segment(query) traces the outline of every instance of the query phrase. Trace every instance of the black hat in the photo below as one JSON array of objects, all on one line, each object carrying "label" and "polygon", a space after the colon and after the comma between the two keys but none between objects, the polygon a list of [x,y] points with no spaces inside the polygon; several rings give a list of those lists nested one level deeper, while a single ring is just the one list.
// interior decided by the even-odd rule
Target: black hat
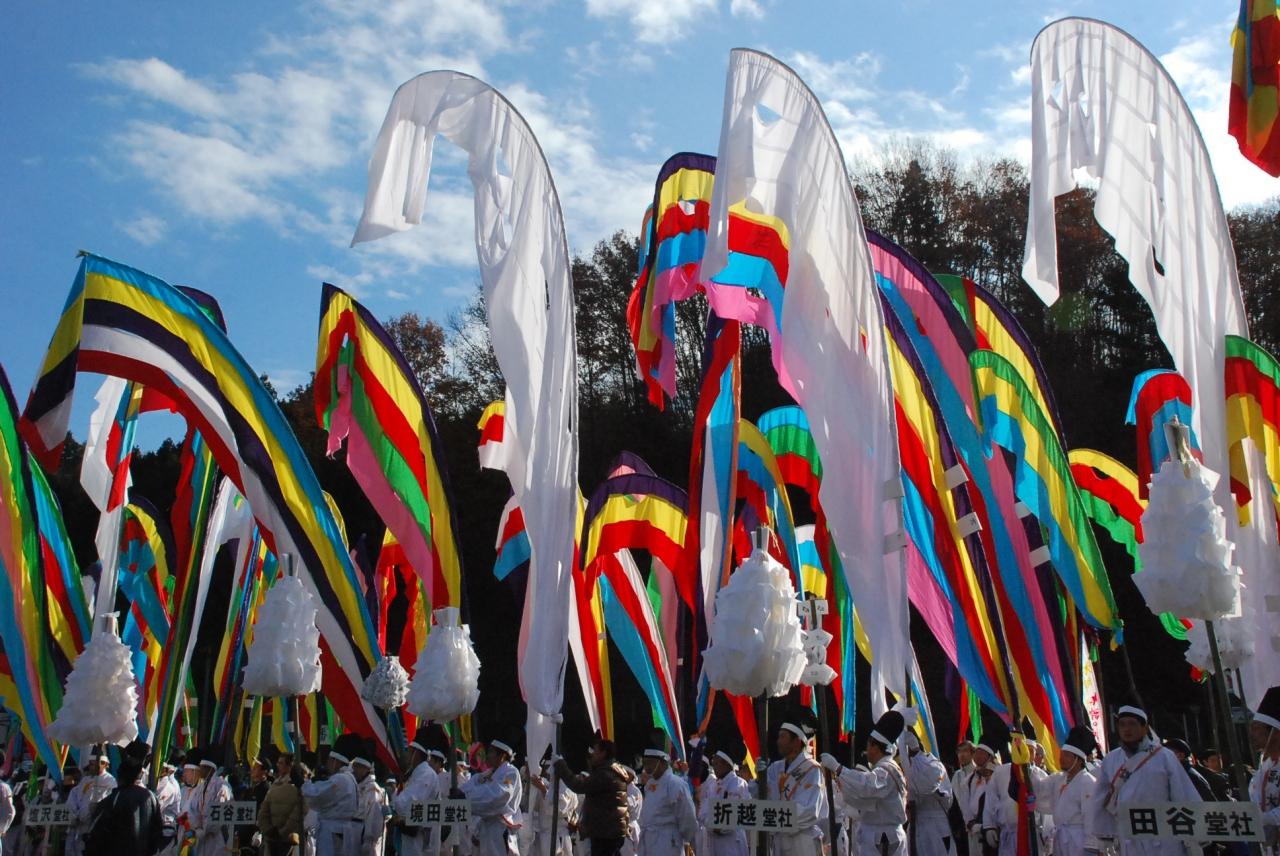
[{"label": "black hat", "polygon": [[988,725],[984,730],[982,739],[976,748],[985,750],[993,756],[1009,750],[1009,732],[1007,727],[1002,721],[995,724]]},{"label": "black hat", "polygon": [[795,709],[788,714],[780,728],[799,737],[803,740],[807,740],[813,737],[816,731],[816,717],[810,709],[801,707]]},{"label": "black hat", "polygon": [[879,718],[870,734],[870,739],[884,746],[888,749],[895,746],[905,727],[905,721],[902,714],[895,710],[890,710]]},{"label": "black hat", "polygon": [[1185,740],[1176,737],[1168,738],[1163,741],[1163,746],[1168,749],[1176,753],[1180,753],[1189,757],[1192,753],[1189,745]]},{"label": "black hat", "polygon": [[1083,760],[1087,760],[1090,755],[1096,748],[1096,739],[1090,728],[1083,726],[1074,726],[1070,730],[1062,746],[1063,750],[1079,757]]},{"label": "black hat", "polygon": [[1032,742],[1036,742],[1037,738],[1037,734],[1033,724],[1028,717],[1024,717],[1021,724],[1020,733],[1025,739]]},{"label": "black hat", "polygon": [[1280,729],[1280,686],[1273,686],[1267,690],[1254,715],[1254,720],[1262,723],[1274,729]]},{"label": "black hat", "polygon": [[443,753],[448,749],[450,742],[448,734],[440,724],[436,723],[420,726],[415,733],[413,739],[409,745],[410,749],[416,749],[425,755],[433,751]]},{"label": "black hat", "polygon": [[358,734],[341,734],[335,741],[329,753],[329,757],[343,764],[350,764],[353,758],[358,758],[363,750],[362,742]]},{"label": "black hat", "polygon": [[123,751],[123,755],[125,758],[141,762],[145,762],[151,753],[151,747],[144,741],[135,739],[126,746]]}]

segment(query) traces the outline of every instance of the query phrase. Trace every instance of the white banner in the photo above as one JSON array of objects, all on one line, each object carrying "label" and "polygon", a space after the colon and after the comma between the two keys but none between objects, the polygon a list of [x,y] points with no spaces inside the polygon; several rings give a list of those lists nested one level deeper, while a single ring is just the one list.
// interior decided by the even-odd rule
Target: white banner
[{"label": "white banner", "polygon": [[1149,839],[1175,839],[1195,843],[1238,841],[1266,842],[1259,807],[1249,802],[1213,802],[1163,803],[1125,806],[1121,810],[1121,836],[1128,840]]}]

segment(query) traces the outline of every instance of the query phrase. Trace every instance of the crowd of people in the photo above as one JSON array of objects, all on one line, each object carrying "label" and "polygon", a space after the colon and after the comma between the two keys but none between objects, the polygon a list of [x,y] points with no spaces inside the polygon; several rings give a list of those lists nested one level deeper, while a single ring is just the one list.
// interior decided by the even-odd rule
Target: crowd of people
[{"label": "crowd of people", "polygon": [[[741,745],[695,741],[687,760],[672,757],[665,748],[646,749],[634,769],[620,762],[613,742],[597,737],[590,746],[586,771],[573,770],[558,754],[518,769],[512,744],[492,738],[480,758],[453,751],[439,727],[419,729],[404,754],[401,779],[380,778],[372,744],[349,734],[337,739],[322,761],[269,752],[246,769],[225,771],[214,753],[195,751],[160,764],[149,787],[151,748],[138,740],[119,751],[113,775],[109,754],[97,748],[87,753],[83,768],[68,763],[59,782],[34,774],[28,761],[16,766],[9,784],[0,780],[0,828],[5,856],[133,854],[297,854],[301,856],[519,856],[523,854],[562,856],[745,856],[765,845],[777,856],[1018,856],[1020,837],[1031,835],[1042,856],[1079,856],[1117,852],[1126,856],[1182,856],[1185,844],[1165,839],[1129,840],[1120,828],[1125,806],[1248,800],[1259,808],[1271,855],[1280,843],[1280,686],[1268,691],[1249,728],[1256,765],[1246,794],[1237,792],[1213,749],[1195,755],[1183,739],[1158,739],[1140,705],[1123,705],[1114,716],[1116,747],[1100,757],[1091,731],[1072,728],[1051,774],[1042,748],[1026,733],[998,743],[992,736],[957,746],[957,769],[950,770],[923,746],[896,709],[880,717],[866,739],[863,763],[848,765],[830,753],[813,754],[814,723],[808,710],[798,711],[778,728],[774,759],[744,764]],[[749,798],[790,803],[791,825],[763,836],[712,821],[713,806]],[[468,810],[464,822],[422,826],[414,820],[416,803],[463,799]],[[35,823],[42,806],[63,805],[66,823]],[[256,807],[246,817],[227,819],[229,803]]]}]

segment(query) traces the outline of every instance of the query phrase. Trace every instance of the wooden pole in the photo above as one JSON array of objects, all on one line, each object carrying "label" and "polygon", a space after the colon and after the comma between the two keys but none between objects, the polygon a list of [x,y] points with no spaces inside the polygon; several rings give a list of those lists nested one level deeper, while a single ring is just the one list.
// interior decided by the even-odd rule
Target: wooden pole
[{"label": "wooden pole", "polygon": [[[548,856],[556,856],[558,832],[560,817],[559,788],[560,778],[557,765],[552,765],[551,788],[550,798],[553,806],[553,812],[551,822],[549,851]],[[562,722],[557,720],[555,729],[554,750],[558,752],[561,739]]]}]

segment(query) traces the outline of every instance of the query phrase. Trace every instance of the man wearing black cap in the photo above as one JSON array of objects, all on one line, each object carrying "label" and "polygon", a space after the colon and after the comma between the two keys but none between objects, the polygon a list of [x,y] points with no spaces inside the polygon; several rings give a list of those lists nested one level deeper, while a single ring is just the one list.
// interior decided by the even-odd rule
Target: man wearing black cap
[{"label": "man wearing black cap", "polygon": [[163,829],[159,803],[154,793],[140,783],[151,748],[143,741],[133,741],[124,751],[119,771],[119,786],[95,806],[91,828],[85,839],[85,856],[108,856],[119,853],[153,856],[158,853],[163,843]]},{"label": "man wearing black cap", "polygon": [[392,800],[396,816],[392,822],[401,828],[401,856],[423,856],[434,851],[432,844],[433,827],[406,827],[403,821],[409,817],[412,803],[436,800],[447,794],[441,792],[441,782],[436,770],[427,760],[435,752],[443,761],[444,755],[439,749],[431,748],[431,732],[425,727],[419,729],[409,747],[409,777],[400,791]]},{"label": "man wearing black cap", "polygon": [[822,766],[838,777],[844,798],[860,815],[857,836],[857,853],[885,856],[905,855],[907,842],[905,833],[907,788],[905,775],[894,759],[898,740],[905,727],[903,713],[891,709],[878,719],[867,740],[866,756],[872,767],[866,771],[846,768],[832,755],[825,753],[821,756]]},{"label": "man wearing black cap", "polygon": [[809,754],[809,740],[814,736],[813,713],[801,708],[780,726],[775,746],[782,759],[768,765],[766,776],[768,799],[793,803],[793,832],[773,833],[774,856],[816,856],[822,852],[822,844],[829,811],[821,768]]},{"label": "man wearing black cap", "polygon": [[523,822],[521,809],[522,787],[520,774],[511,762],[515,755],[514,749],[507,743],[497,738],[489,741],[486,757],[487,770],[470,778],[462,788],[470,803],[472,816],[476,821],[477,856],[519,856],[517,834]]},{"label": "man wearing black cap", "polygon": [[1162,744],[1173,753],[1187,774],[1203,801],[1214,801],[1215,797],[1209,783],[1192,764],[1192,758],[1190,746],[1184,739],[1174,737],[1165,739]]},{"label": "man wearing black cap", "polygon": [[1183,843],[1175,839],[1127,839],[1120,836],[1124,808],[1129,805],[1169,802],[1200,802],[1199,794],[1173,753],[1157,742],[1149,727],[1147,713],[1136,704],[1125,704],[1118,709],[1115,718],[1119,746],[1106,755],[1096,773],[1098,781],[1086,815],[1086,830],[1091,830],[1103,848],[1120,837],[1121,856],[1183,856]]},{"label": "man wearing black cap", "polygon": [[1280,685],[1268,689],[1258,707],[1249,728],[1250,743],[1260,754],[1260,763],[1249,784],[1249,799],[1260,808],[1269,850],[1273,855],[1280,850]]},{"label": "man wearing black cap", "polygon": [[1084,856],[1086,849],[1097,850],[1098,844],[1085,833],[1085,814],[1097,780],[1088,767],[1088,761],[1096,747],[1094,735],[1087,727],[1077,726],[1072,728],[1061,748],[1059,759],[1060,772],[1053,773],[1037,791],[1036,811],[1053,817],[1052,853],[1056,856]]},{"label": "man wearing black cap", "polygon": [[[1012,739],[1022,742],[1022,767],[1016,777],[1013,763],[1016,744],[1011,744],[1010,762],[998,766],[994,771],[986,787],[983,814],[983,832],[988,848],[995,848],[1001,856],[1017,856],[1019,845],[1019,822],[1020,804],[1025,798],[1021,788],[1028,786],[1037,793],[1045,778],[1045,772],[1027,761],[1033,751],[1032,741],[1015,732]],[[1029,785],[1021,780],[1021,772],[1025,772],[1030,779]],[[1028,733],[1025,737],[1033,739],[1034,734]],[[1024,730],[1030,732],[1028,725],[1024,725]]]}]

